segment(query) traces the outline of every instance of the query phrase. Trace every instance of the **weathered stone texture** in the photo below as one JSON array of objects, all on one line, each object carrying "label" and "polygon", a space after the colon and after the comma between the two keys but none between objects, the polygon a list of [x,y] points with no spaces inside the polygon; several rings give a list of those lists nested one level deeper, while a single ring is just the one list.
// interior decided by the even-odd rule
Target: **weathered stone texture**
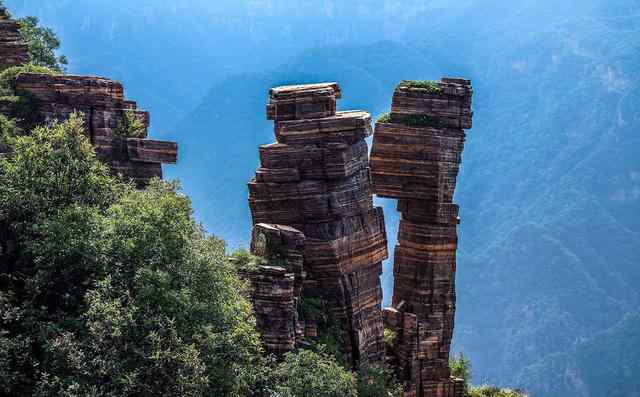
[{"label": "weathered stone texture", "polygon": [[[356,366],[358,362],[380,361],[383,357],[383,325],[381,311],[382,294],[379,277],[382,270],[382,263],[388,256],[382,209],[373,206],[371,182],[365,138],[371,135],[370,114],[360,111],[336,112],[336,101],[341,95],[339,87],[336,83],[279,87],[271,90],[267,113],[269,119],[275,120],[275,135],[277,143],[260,146],[261,165],[249,186],[249,201],[254,224],[265,223],[288,225],[301,231],[305,235],[304,264],[305,278],[301,294],[306,298],[319,298],[326,302],[332,317],[341,322],[344,329],[345,350],[351,365]],[[317,332],[317,326],[312,322],[304,325],[306,336],[310,337]]]},{"label": "weathered stone texture", "polygon": [[0,5],[0,71],[9,67],[23,64],[29,62],[29,55],[27,46],[23,41],[19,32],[19,26],[17,21],[11,20],[5,10],[2,10]]},{"label": "weathered stone texture", "polygon": [[254,306],[257,325],[267,352],[278,355],[291,351],[296,346],[296,338],[304,336],[304,331],[296,329],[298,325],[297,305],[301,295],[302,286],[306,276],[303,267],[303,258],[305,239],[303,234],[297,230],[286,226],[269,224],[256,224],[253,230],[251,249],[253,254],[265,258],[271,266],[261,266],[259,269],[243,273],[243,277],[250,281],[251,289],[251,300]]},{"label": "weathered stone texture", "polygon": [[[86,129],[98,157],[109,165],[114,174],[120,174],[127,179],[131,179],[139,186],[145,186],[152,177],[162,178],[162,163],[175,163],[177,159],[177,145],[173,143],[146,139],[150,118],[148,112],[138,110],[135,102],[125,100],[123,87],[119,82],[97,77],[65,75],[52,75],[29,73],[23,73],[18,76],[15,82],[16,94],[28,97],[34,109],[29,126],[67,119],[74,111],[84,113]],[[119,129],[125,122],[127,112],[140,120],[145,128],[140,137],[127,137],[119,134]]]},{"label": "weathered stone texture", "polygon": [[390,352],[400,378],[405,383],[407,396],[426,397],[457,397],[462,395],[462,382],[450,377],[449,352],[453,333],[456,297],[455,290],[458,208],[453,199],[465,137],[464,128],[471,128],[472,119],[471,103],[472,89],[468,80],[445,78],[435,86],[420,88],[409,82],[403,82],[395,89],[389,122],[376,123],[371,160],[371,170],[374,192],[380,196],[398,199],[398,211],[402,212],[394,258],[394,278],[393,307],[384,310],[385,325],[395,331],[397,336],[395,348]]}]

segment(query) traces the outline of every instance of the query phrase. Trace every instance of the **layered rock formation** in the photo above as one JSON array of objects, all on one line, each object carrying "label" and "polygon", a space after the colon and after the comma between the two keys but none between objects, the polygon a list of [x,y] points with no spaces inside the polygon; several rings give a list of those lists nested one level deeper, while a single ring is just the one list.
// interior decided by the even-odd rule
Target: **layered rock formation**
[{"label": "layered rock formation", "polygon": [[250,282],[251,299],[256,317],[257,328],[261,331],[261,336],[268,353],[281,355],[294,349],[297,340],[301,335],[295,331],[300,328],[298,318],[297,307],[301,297],[301,291],[305,276],[303,268],[303,259],[305,239],[304,235],[297,230],[286,226],[263,224],[258,224],[253,228],[251,249],[252,253],[265,259],[268,265],[260,266],[256,269],[245,269],[241,271],[241,275]]},{"label": "layered rock formation", "polygon": [[[261,166],[249,186],[249,202],[254,224],[265,223],[290,226],[302,232],[305,237],[304,250],[304,272],[306,276],[302,284],[302,299],[320,299],[325,302],[332,318],[342,326],[347,362],[354,367],[360,362],[380,361],[383,356],[383,325],[381,311],[382,292],[379,279],[382,261],[388,257],[382,209],[373,207],[366,139],[371,134],[370,117],[366,112],[336,112],[336,101],[341,94],[337,83],[307,85],[278,87],[271,90],[267,112],[268,118],[275,121],[275,135],[278,142],[260,147]],[[307,336],[316,332],[313,324],[306,324]]]},{"label": "layered rock formation", "polygon": [[11,20],[8,12],[4,7],[0,6],[0,71],[9,67],[23,64],[29,62],[29,55],[27,46],[23,41],[19,31],[19,27],[18,22]]},{"label": "layered rock formation", "polygon": [[[109,165],[113,173],[134,181],[140,187],[144,187],[152,177],[162,177],[162,163],[175,163],[177,159],[177,145],[173,142],[166,142],[147,139],[147,131],[149,124],[149,113],[139,110],[135,102],[125,100],[122,83],[103,78],[88,76],[56,75],[33,73],[22,73],[11,83],[15,96],[0,98],[0,113],[17,118],[21,126],[27,131],[34,126],[67,119],[74,111],[84,114],[86,130],[98,157]],[[0,10],[0,69],[29,62],[27,47],[20,35],[17,22],[10,19],[7,12]],[[129,125],[134,118],[140,121],[133,137]]]},{"label": "layered rock formation", "polygon": [[398,199],[398,210],[401,214],[398,242],[395,249],[393,307],[385,310],[385,324],[397,334],[395,348],[392,353],[401,380],[406,383],[407,396],[428,397],[460,397],[463,391],[460,381],[450,377],[449,354],[454,325],[455,303],[455,284],[458,208],[453,202],[453,198],[465,136],[463,128],[471,128],[471,84],[468,80],[443,78],[441,82],[402,82],[395,90],[390,114],[376,124],[371,159],[371,168],[374,192],[380,196]]},{"label": "layered rock formation", "polygon": [[[135,102],[125,100],[123,87],[121,83],[111,80],[97,77],[83,76],[24,73],[18,76],[14,85],[17,94],[29,98],[33,110],[29,121],[30,125],[43,124],[58,120],[66,120],[72,112],[80,112],[84,114],[87,133],[95,149],[97,156],[109,165],[114,174],[119,174],[127,179],[131,179],[139,186],[145,186],[152,177],[162,178],[161,163],[175,163],[177,159],[177,145],[173,142],[166,142],[147,139],[147,130],[150,118],[148,112],[139,110]],[[128,124],[132,118],[138,118],[141,128],[136,132],[136,136],[129,136]]]}]

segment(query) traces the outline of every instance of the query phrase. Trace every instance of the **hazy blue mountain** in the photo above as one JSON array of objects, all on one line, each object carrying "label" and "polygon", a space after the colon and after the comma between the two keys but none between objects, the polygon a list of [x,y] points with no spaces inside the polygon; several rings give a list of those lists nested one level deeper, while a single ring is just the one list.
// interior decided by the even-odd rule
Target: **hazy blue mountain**
[{"label": "hazy blue mountain", "polygon": [[[640,289],[640,155],[640,66],[640,4],[635,0],[506,1],[490,0],[448,1],[230,1],[94,1],[13,1],[5,1],[19,13],[36,14],[60,31],[72,71],[107,75],[124,81],[132,98],[139,99],[164,131],[180,143],[180,162],[167,173],[181,179],[201,219],[210,230],[236,246],[247,242],[250,231],[246,184],[258,164],[258,145],[273,141],[272,123],[264,118],[268,88],[286,83],[337,79],[343,87],[342,109],[365,109],[375,115],[388,109],[394,85],[401,79],[461,76],[474,80],[476,120],[468,136],[456,200],[462,206],[455,347],[471,357],[476,381],[524,388],[539,397],[569,396],[588,397],[640,396]],[[389,238],[394,239],[398,220],[392,201],[380,201],[385,207]],[[385,294],[390,297],[390,277],[386,265]]]}]

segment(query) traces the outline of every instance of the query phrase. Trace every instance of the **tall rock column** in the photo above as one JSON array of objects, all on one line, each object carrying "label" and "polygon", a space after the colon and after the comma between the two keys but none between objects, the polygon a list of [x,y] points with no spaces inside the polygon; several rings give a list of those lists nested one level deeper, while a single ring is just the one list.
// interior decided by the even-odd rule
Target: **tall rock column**
[{"label": "tall rock column", "polygon": [[[254,224],[286,225],[302,232],[305,236],[303,262],[304,280],[301,291],[303,299],[319,299],[325,302],[332,318],[341,324],[341,331],[348,363],[354,367],[361,362],[381,361],[384,355],[382,314],[381,309],[382,293],[379,277],[382,270],[381,264],[388,256],[382,209],[373,206],[368,159],[368,149],[365,138],[371,134],[370,114],[360,111],[336,112],[336,101],[341,95],[339,86],[335,83],[278,87],[271,90],[267,112],[268,118],[275,121],[275,135],[277,142],[260,146],[261,165],[249,186],[249,203]],[[308,326],[307,337],[315,335],[314,326]]]},{"label": "tall rock column", "polygon": [[449,354],[454,325],[455,303],[455,284],[458,208],[453,199],[465,137],[464,129],[471,129],[472,119],[471,103],[472,89],[469,80],[444,78],[440,82],[402,81],[394,92],[391,113],[378,121],[375,129],[371,159],[371,167],[374,192],[382,197],[398,199],[398,210],[401,216],[397,245],[395,249],[393,307],[385,310],[385,322],[396,334],[394,357],[401,380],[405,382],[408,396],[427,397],[453,397],[462,395],[461,382],[450,377]]}]

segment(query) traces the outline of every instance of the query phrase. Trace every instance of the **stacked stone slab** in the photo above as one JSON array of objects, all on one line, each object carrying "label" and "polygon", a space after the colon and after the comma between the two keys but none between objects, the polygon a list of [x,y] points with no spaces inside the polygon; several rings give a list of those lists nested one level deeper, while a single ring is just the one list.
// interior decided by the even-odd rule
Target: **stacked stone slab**
[{"label": "stacked stone slab", "polygon": [[10,19],[10,16],[7,10],[0,5],[0,71],[12,66],[20,65],[29,62],[29,55],[27,46],[22,39],[19,30],[19,26],[17,21]]},{"label": "stacked stone slab", "polygon": [[[162,163],[174,164],[177,159],[177,144],[173,142],[158,141],[146,138],[150,119],[148,112],[139,110],[135,102],[125,100],[123,86],[118,82],[98,77],[65,75],[54,75],[30,73],[22,73],[17,78],[14,85],[16,94],[28,98],[30,109],[29,120],[23,120],[23,127],[27,129],[36,125],[65,120],[75,111],[84,114],[86,130],[98,157],[109,165],[114,174],[119,174],[127,179],[131,179],[140,187],[145,186],[152,177],[162,178]],[[137,137],[124,136],[119,132],[127,121],[126,114],[130,114],[139,119],[145,127]],[[15,104],[4,105],[0,102],[0,111],[13,116]],[[21,102],[18,106],[25,106]]]},{"label": "stacked stone slab", "polygon": [[472,88],[469,80],[444,78],[439,82],[403,82],[395,89],[390,115],[376,124],[371,157],[371,168],[374,191],[379,196],[398,199],[398,210],[401,216],[397,245],[395,249],[393,307],[384,310],[385,325],[395,331],[397,339],[393,353],[399,376],[406,383],[407,396],[428,397],[460,397],[463,392],[461,381],[450,377],[449,354],[454,325],[455,303],[455,284],[458,208],[453,199],[465,137],[464,129],[471,128],[472,115],[471,106]]},{"label": "stacked stone slab", "polygon": [[[259,147],[261,164],[249,186],[249,202],[254,224],[264,223],[291,226],[305,235],[304,264],[305,277],[301,294],[306,298],[319,298],[326,302],[332,316],[343,325],[346,356],[354,367],[360,362],[380,361],[383,357],[383,325],[381,311],[382,292],[379,279],[382,261],[388,257],[382,209],[373,206],[366,139],[371,133],[370,114],[360,111],[336,112],[336,102],[341,96],[340,87],[335,83],[278,87],[271,90],[267,112],[268,118],[275,121],[275,134],[277,142]],[[313,323],[304,327],[314,333]]]},{"label": "stacked stone slab", "polygon": [[254,255],[264,258],[269,265],[261,266],[257,269],[245,270],[241,273],[244,278],[250,281],[251,300],[253,304],[256,317],[257,327],[260,331],[262,339],[268,353],[280,356],[294,349],[297,340],[303,336],[296,332],[299,328],[298,323],[297,306],[301,296],[302,285],[305,277],[303,266],[303,260],[305,237],[300,231],[286,226],[266,224],[258,224],[253,227],[251,250]]}]

